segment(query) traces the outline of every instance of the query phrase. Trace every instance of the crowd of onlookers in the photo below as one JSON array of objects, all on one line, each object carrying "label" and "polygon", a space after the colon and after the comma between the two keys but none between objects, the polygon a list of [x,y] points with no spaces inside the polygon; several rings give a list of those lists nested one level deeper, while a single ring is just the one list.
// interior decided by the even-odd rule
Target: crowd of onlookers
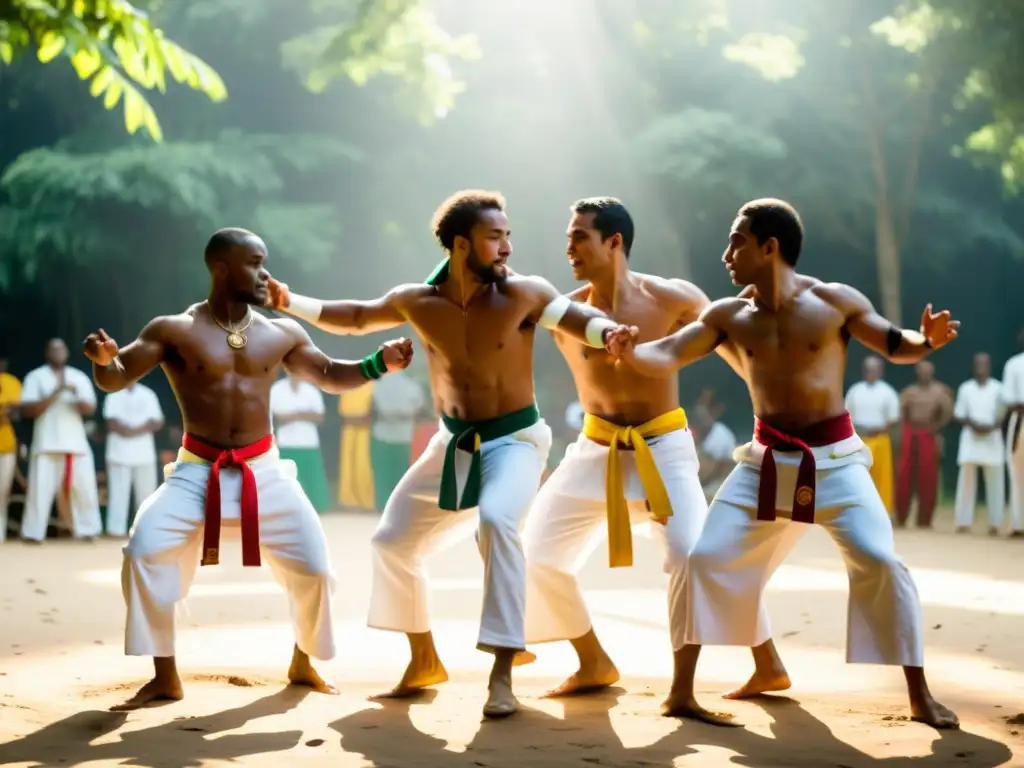
[{"label": "crowd of onlookers", "polygon": [[[157,394],[140,382],[100,400],[88,373],[68,364],[68,347],[59,338],[47,343],[43,364],[20,379],[7,370],[7,360],[0,358],[0,542],[11,532],[31,543],[62,534],[88,539],[102,533],[125,537],[139,505],[158,486],[159,468],[172,462],[183,437],[181,427],[166,423]],[[954,521],[958,533],[972,530],[980,476],[983,480],[990,533],[1024,537],[1024,441],[1020,440],[1024,399],[1024,352],[1006,361],[1001,382],[993,378],[990,356],[979,352],[973,359],[972,376],[955,391],[935,378],[934,364],[927,360],[916,365],[916,381],[899,393],[885,381],[883,360],[873,356],[865,360],[861,379],[847,391],[846,404],[858,433],[873,453],[872,477],[897,527],[905,526],[916,508],[916,526],[930,528],[941,493],[941,461],[953,421],[959,426]],[[271,390],[271,409],[277,446],[298,465],[300,481],[319,512],[340,508],[380,511],[402,474],[436,431],[436,417],[423,383],[402,372],[371,382],[338,398],[341,419],[337,493],[330,490],[324,466],[320,435],[325,412],[324,396],[315,386],[282,377]],[[738,437],[722,420],[725,409],[709,388],[688,409],[689,425],[698,446],[701,482],[709,500],[731,470]],[[575,400],[565,410],[563,428],[550,458],[556,465],[563,445],[575,440],[583,424],[583,410]]]}]

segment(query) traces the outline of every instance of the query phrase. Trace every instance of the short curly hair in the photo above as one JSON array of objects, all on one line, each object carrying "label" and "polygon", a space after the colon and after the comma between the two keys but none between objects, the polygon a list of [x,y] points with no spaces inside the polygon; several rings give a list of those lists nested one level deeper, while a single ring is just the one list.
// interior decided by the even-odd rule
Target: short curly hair
[{"label": "short curly hair", "polygon": [[439,206],[433,215],[431,228],[440,245],[447,251],[452,251],[456,236],[469,237],[471,229],[477,223],[480,212],[487,210],[506,211],[506,201],[501,193],[481,190],[462,190],[452,195]]}]

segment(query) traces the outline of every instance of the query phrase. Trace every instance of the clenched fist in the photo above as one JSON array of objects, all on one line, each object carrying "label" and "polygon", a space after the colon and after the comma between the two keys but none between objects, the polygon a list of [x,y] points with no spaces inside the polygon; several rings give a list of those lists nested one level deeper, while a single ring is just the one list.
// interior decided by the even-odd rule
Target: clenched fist
[{"label": "clenched fist", "polygon": [[388,341],[381,345],[383,353],[383,359],[388,372],[406,369],[410,364],[413,358],[413,344],[411,339],[403,337],[398,339]]},{"label": "clenched fist", "polygon": [[287,284],[281,282],[271,277],[268,282],[268,296],[267,307],[276,310],[285,310],[290,304],[290,291]]},{"label": "clenched fist", "polygon": [[97,365],[104,366],[111,364],[118,353],[118,344],[102,328],[97,332],[88,335],[83,343],[83,352],[88,359]]},{"label": "clenched fist", "polygon": [[605,337],[605,348],[610,355],[618,360],[627,360],[631,357],[639,336],[639,329],[635,326],[620,325],[608,331]]}]

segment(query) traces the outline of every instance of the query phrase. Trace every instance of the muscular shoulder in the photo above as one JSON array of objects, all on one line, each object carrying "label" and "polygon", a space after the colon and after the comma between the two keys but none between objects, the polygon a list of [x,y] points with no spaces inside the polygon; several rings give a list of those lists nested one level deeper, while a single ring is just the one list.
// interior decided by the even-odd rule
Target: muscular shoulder
[{"label": "muscular shoulder", "polygon": [[[512,274],[505,281],[504,288],[509,295],[526,303],[540,307],[544,306],[561,294],[550,281],[543,277],[535,275],[528,275]],[[576,300],[570,295],[570,300]]]},{"label": "muscular shoulder", "polygon": [[402,307],[421,299],[433,296],[435,292],[435,287],[424,283],[406,283],[394,287],[388,291],[385,297],[388,302],[398,307]]},{"label": "muscular shoulder", "polygon": [[289,317],[282,317],[266,318],[259,316],[260,320],[279,331],[283,332],[292,338],[297,341],[303,340],[309,338],[308,333],[298,321]]},{"label": "muscular shoulder", "polygon": [[171,341],[181,333],[186,331],[193,326],[198,312],[198,305],[194,305],[181,313],[172,315],[157,316],[148,322],[139,335],[140,339],[162,342]]},{"label": "muscular shoulder", "polygon": [[720,329],[727,332],[729,326],[740,313],[750,309],[752,303],[749,299],[737,297],[726,297],[712,302],[705,307],[699,318],[703,323]]},{"label": "muscular shoulder", "polygon": [[848,317],[870,311],[872,307],[871,303],[863,293],[848,285],[841,283],[825,283],[813,278],[800,275],[801,279],[808,281],[807,286],[809,291]]}]

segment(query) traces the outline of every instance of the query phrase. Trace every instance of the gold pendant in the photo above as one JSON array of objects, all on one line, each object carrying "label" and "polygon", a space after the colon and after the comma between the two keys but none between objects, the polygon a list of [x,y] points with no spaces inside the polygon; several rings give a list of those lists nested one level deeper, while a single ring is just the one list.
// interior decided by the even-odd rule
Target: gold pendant
[{"label": "gold pendant", "polygon": [[247,341],[246,337],[240,333],[232,332],[228,334],[226,339],[229,346],[236,350],[241,349],[246,345]]}]

